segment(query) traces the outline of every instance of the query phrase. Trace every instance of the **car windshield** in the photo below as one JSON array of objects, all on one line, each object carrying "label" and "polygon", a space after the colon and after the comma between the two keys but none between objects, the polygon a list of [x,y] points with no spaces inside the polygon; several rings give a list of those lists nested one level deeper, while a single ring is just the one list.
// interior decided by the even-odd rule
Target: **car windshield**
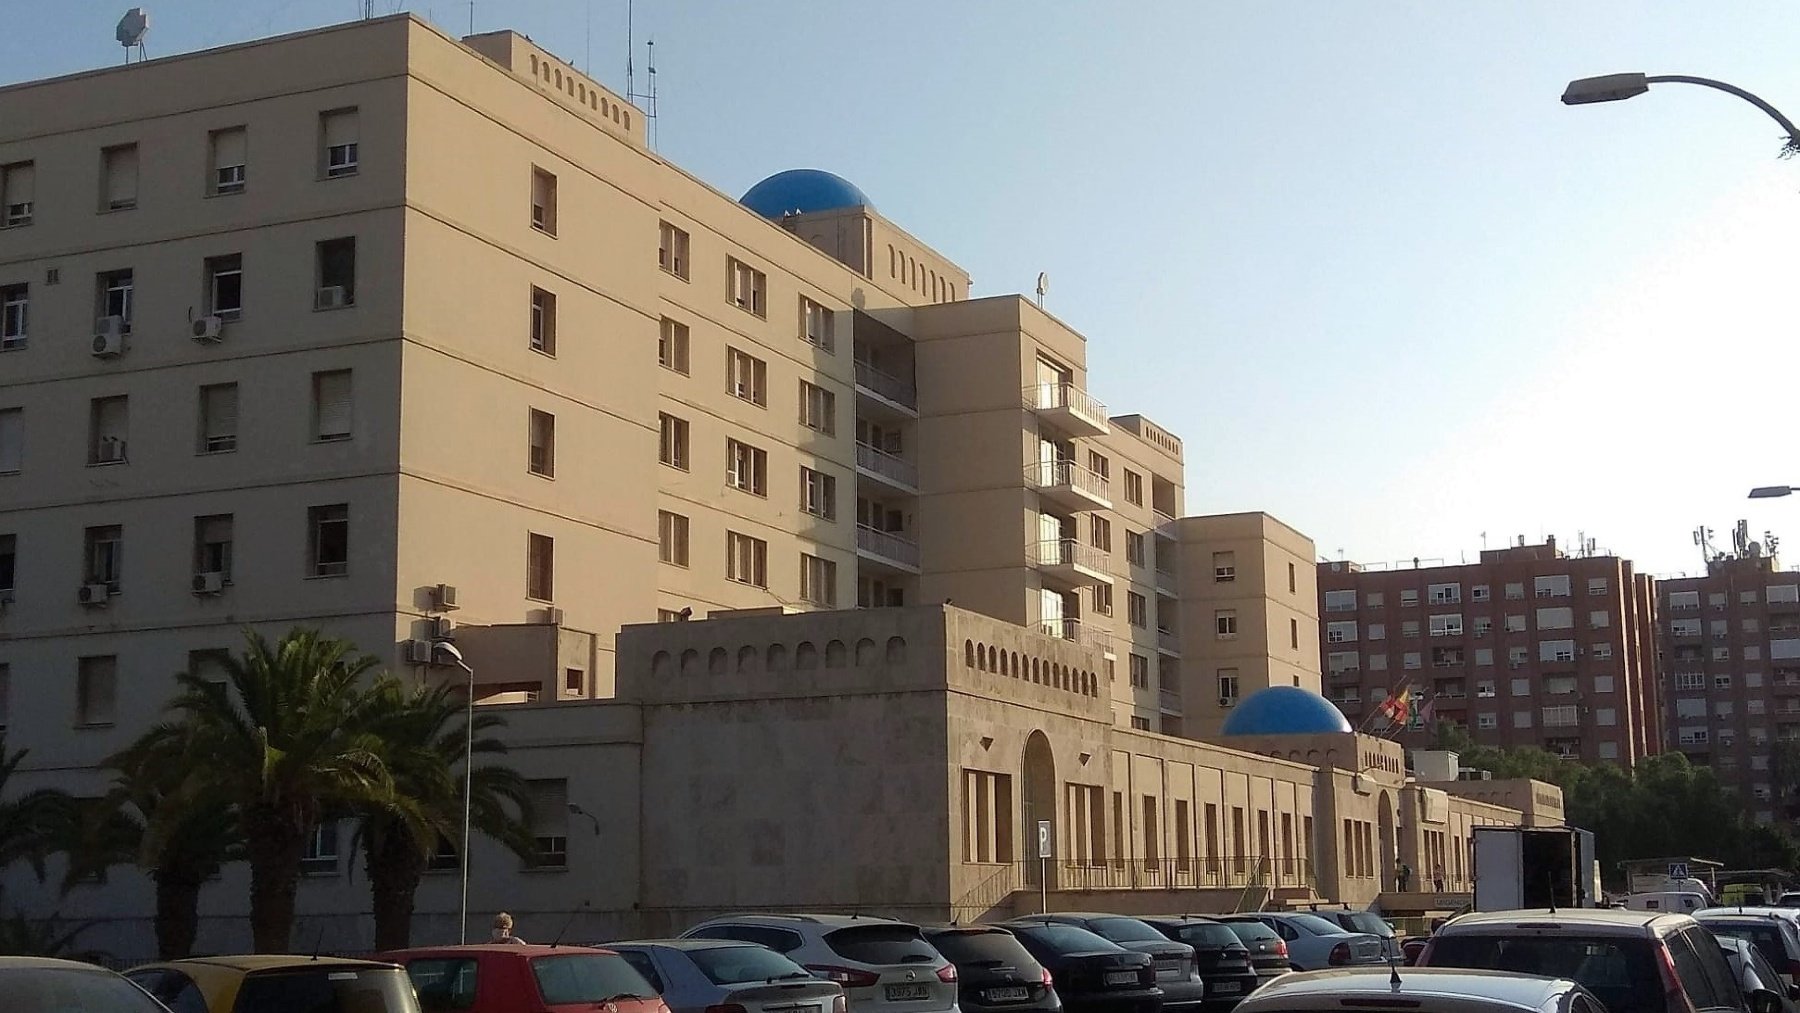
[{"label": "car windshield", "polygon": [[1359,931],[1385,938],[1395,936],[1394,929],[1379,916],[1370,912],[1348,912],[1339,919],[1349,923],[1346,927],[1353,931]]},{"label": "car windshield", "polygon": [[791,960],[762,946],[747,945],[714,947],[691,950],[687,955],[695,966],[713,983],[722,985],[773,980],[788,977],[810,977],[809,973]]},{"label": "car windshield", "polygon": [[1701,921],[1703,925],[1716,936],[1737,938],[1751,942],[1764,957],[1774,963],[1786,963],[1788,959],[1785,949],[1785,943],[1779,926],[1771,922],[1721,921],[1709,919]]},{"label": "car windshield", "polygon": [[1098,935],[1115,942],[1126,942],[1152,940],[1167,941],[1167,937],[1145,922],[1134,918],[1118,917],[1101,917],[1087,920],[1087,926]]},{"label": "car windshield", "polygon": [[419,1008],[412,985],[404,972],[398,968],[322,965],[251,972],[242,980],[233,1009],[239,1013],[417,1013]]},{"label": "car windshield", "polygon": [[916,926],[901,924],[871,924],[840,929],[825,935],[824,940],[833,952],[846,959],[866,964],[883,965],[923,963],[936,963],[942,958],[925,940]]},{"label": "car windshield", "polygon": [[1239,936],[1228,926],[1216,923],[1204,922],[1190,922],[1176,925],[1173,929],[1179,940],[1199,948],[1213,948],[1237,946],[1242,945]]},{"label": "car windshield", "polygon": [[544,1002],[548,1004],[577,1003],[598,1003],[622,997],[637,998],[654,998],[657,994],[645,979],[619,955],[607,953],[544,956],[531,959],[531,968]]},{"label": "car windshield", "polygon": [[929,940],[945,958],[958,965],[1013,966],[1034,966],[1035,962],[1014,936],[1004,931],[990,930],[952,930],[933,933]]},{"label": "car windshield", "polygon": [[1516,973],[1569,978],[1581,984],[1602,1001],[1609,1013],[1661,1013],[1665,1006],[1660,977],[1648,940],[1628,938],[1594,938],[1560,934],[1543,936],[1511,937],[1470,934],[1454,934],[1437,937],[1429,952],[1430,966],[1498,970]]},{"label": "car windshield", "polygon": [[1310,914],[1297,914],[1284,916],[1283,921],[1313,934],[1333,934],[1345,932],[1345,928],[1319,916]]},{"label": "car windshield", "polygon": [[1060,953],[1101,951],[1110,952],[1121,951],[1122,947],[1084,928],[1071,925],[1050,923],[1046,924],[1033,924],[1018,931]]},{"label": "car windshield", "polygon": [[10,1013],[162,1013],[162,1008],[141,989],[122,977],[99,969],[43,967],[0,969],[0,995],[6,996],[5,1009]]},{"label": "car windshield", "polygon": [[1241,940],[1247,943],[1254,943],[1278,941],[1280,937],[1273,929],[1259,921],[1231,921],[1224,923],[1228,929]]}]

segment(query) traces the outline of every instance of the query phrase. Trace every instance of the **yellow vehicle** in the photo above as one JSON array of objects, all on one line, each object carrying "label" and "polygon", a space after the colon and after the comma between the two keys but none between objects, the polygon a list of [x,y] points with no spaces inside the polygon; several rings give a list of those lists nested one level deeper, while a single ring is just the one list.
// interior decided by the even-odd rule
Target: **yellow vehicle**
[{"label": "yellow vehicle", "polygon": [[301,1009],[323,1013],[419,1013],[419,1007],[408,977],[398,965],[368,961],[298,955],[242,955],[192,958],[144,965],[126,971],[124,975],[157,998],[173,1013],[260,1013]]}]

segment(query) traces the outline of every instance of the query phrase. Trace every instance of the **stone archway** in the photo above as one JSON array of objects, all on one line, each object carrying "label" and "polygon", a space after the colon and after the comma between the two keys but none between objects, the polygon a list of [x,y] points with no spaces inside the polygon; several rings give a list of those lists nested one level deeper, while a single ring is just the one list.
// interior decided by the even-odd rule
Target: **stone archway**
[{"label": "stone archway", "polygon": [[[1023,861],[1027,882],[1035,886],[1041,882],[1041,867],[1038,858],[1038,821],[1049,821],[1053,851],[1058,838],[1056,820],[1056,777],[1054,756],[1047,736],[1039,729],[1031,733],[1026,742],[1022,760],[1021,831],[1017,838],[1021,842],[1020,857]],[[1054,871],[1049,885],[1054,886]]]},{"label": "stone archway", "polygon": [[1379,793],[1378,814],[1378,849],[1376,859],[1376,872],[1381,892],[1393,891],[1396,887],[1395,880],[1398,858],[1396,843],[1396,829],[1395,808],[1392,793],[1384,790]]}]

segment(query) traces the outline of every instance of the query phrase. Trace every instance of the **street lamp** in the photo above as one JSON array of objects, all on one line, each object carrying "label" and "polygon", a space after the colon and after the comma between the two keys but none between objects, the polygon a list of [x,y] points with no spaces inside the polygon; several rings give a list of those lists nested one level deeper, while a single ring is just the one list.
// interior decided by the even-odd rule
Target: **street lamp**
[{"label": "street lamp", "polygon": [[1775,120],[1786,133],[1782,155],[1786,157],[1800,153],[1800,128],[1774,107],[1756,95],[1730,84],[1712,79],[1685,75],[1669,75],[1647,76],[1641,73],[1625,73],[1578,79],[1570,82],[1561,97],[1563,104],[1572,106],[1625,100],[1646,93],[1652,84],[1677,83],[1697,85],[1725,92],[1751,103]]},{"label": "street lamp", "polygon": [[474,671],[451,641],[441,639],[433,641],[433,654],[448,659],[467,674],[465,729],[465,776],[463,813],[459,853],[461,879],[459,917],[459,943],[467,944],[467,926],[472,784],[472,760]]},{"label": "street lamp", "polygon": [[1780,498],[1800,490],[1800,488],[1789,486],[1766,486],[1753,488],[1748,494],[1748,498],[1753,499]]}]

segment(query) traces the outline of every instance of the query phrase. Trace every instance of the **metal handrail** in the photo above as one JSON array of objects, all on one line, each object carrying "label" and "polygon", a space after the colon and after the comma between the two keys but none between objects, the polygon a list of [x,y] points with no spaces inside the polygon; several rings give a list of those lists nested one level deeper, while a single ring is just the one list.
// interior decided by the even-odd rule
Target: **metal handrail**
[{"label": "metal handrail", "polygon": [[917,543],[898,534],[858,525],[857,540],[858,548],[916,568],[919,566],[919,547]]},{"label": "metal handrail", "polygon": [[1109,479],[1068,459],[1031,462],[1024,469],[1025,480],[1035,487],[1040,488],[1067,486],[1100,498],[1109,500]]},{"label": "metal handrail", "polygon": [[893,480],[911,488],[918,488],[918,478],[916,466],[910,462],[866,444],[856,443],[857,467]]},{"label": "metal handrail", "polygon": [[859,361],[854,364],[854,375],[856,384],[888,400],[916,410],[917,406],[917,393],[916,386],[864,362]]}]

